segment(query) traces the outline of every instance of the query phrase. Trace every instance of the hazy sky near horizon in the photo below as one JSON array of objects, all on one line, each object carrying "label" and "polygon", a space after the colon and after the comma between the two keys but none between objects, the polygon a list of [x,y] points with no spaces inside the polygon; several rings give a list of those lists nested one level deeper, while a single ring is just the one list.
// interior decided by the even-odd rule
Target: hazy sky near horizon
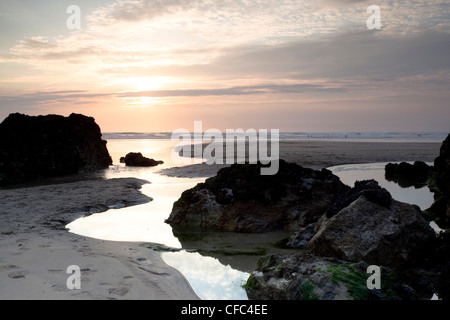
[{"label": "hazy sky near horizon", "polygon": [[[283,131],[450,131],[450,0],[411,1],[395,0],[276,0],[59,0],[16,0],[0,1],[0,122],[13,111],[33,115],[82,113],[94,117],[104,132],[119,131],[170,131],[180,128],[193,129],[194,120],[203,120],[203,128],[234,129],[279,129]],[[381,7],[381,30],[368,30],[366,22],[370,15],[366,10],[371,4]],[[65,12],[71,4],[81,8],[81,30],[69,30],[65,22],[72,15]]]}]

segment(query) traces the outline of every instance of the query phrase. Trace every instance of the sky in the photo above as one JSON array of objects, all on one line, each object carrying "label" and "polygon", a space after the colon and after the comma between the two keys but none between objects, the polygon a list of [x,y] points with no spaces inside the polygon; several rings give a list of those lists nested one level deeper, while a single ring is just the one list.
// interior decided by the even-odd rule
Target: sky
[{"label": "sky", "polygon": [[[32,115],[81,113],[95,118],[103,132],[170,132],[177,129],[193,130],[194,121],[203,121],[203,129],[277,129],[281,131],[324,132],[450,132],[450,0],[409,1],[399,0],[275,0],[39,0],[0,1],[0,121],[15,112]],[[366,12],[371,4],[380,7],[380,29],[369,29],[367,23],[373,12]],[[69,28],[67,22],[75,21],[72,11],[66,12],[71,4],[80,7],[80,28]]]}]

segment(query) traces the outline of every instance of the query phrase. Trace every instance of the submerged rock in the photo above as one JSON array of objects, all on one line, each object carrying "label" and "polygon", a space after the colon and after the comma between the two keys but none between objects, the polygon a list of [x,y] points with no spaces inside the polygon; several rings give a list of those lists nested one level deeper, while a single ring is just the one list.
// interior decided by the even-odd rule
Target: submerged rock
[{"label": "submerged rock", "polygon": [[90,171],[107,167],[113,163],[106,147],[106,141],[101,139],[102,135],[99,127],[93,118],[78,114],[72,114],[68,117],[56,115],[40,116],[29,116],[17,113],[8,116],[0,125],[0,185],[5,185],[24,182],[37,178],[50,177],[73,174],[82,171]]},{"label": "submerged rock", "polygon": [[380,197],[375,196],[378,192],[373,188],[374,182],[369,182],[372,187],[370,192],[363,191],[355,194],[359,194],[358,198],[334,215],[324,215],[316,225],[316,233],[309,243],[312,253],[321,256],[333,257],[344,260],[356,262],[363,260],[368,263],[403,268],[419,262],[425,255],[435,237],[435,233],[421,214],[421,210],[416,206],[396,201],[391,198],[388,204],[386,196],[388,192],[378,186]]},{"label": "submerged rock", "polygon": [[126,156],[121,158],[121,163],[125,163],[127,165],[125,166],[138,167],[152,167],[157,166],[164,163],[163,161],[158,161],[144,157],[141,153],[128,153]]},{"label": "submerged rock", "polygon": [[350,189],[342,183],[340,179],[327,170],[317,171],[281,160],[279,171],[275,176],[262,176],[260,172],[261,164],[236,164],[228,168],[221,169],[215,177],[211,178],[191,189],[184,192],[181,197],[174,205],[171,215],[166,221],[175,228],[187,228],[203,230],[250,232],[261,232],[277,230],[298,230],[303,227],[318,220],[324,213],[327,208]]}]

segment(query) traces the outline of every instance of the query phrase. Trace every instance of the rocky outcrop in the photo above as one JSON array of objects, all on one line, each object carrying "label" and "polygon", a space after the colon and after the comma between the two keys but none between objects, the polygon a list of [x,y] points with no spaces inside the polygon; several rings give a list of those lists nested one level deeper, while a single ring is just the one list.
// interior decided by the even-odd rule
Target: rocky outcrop
[{"label": "rocky outcrop", "polygon": [[[387,191],[379,186],[375,180],[355,182],[355,187],[344,194],[329,207],[317,223],[313,223],[301,229],[286,242],[289,247],[302,249],[301,253],[288,255],[273,255],[261,258],[256,269],[247,281],[246,289],[250,299],[327,300],[407,300],[430,299],[434,292],[433,287],[443,297],[449,295],[445,286],[448,282],[449,269],[448,256],[448,238],[437,239],[435,233],[423,217],[419,207],[395,201]],[[368,265],[375,265],[381,267],[381,290],[368,290],[367,281],[370,276],[367,272]]]},{"label": "rocky outcrop", "polygon": [[381,290],[368,290],[367,281],[370,275],[366,272],[369,266],[366,262],[351,263],[335,259],[317,257],[307,253],[299,253],[291,255],[272,255],[261,258],[258,263],[258,268],[251,275],[246,283],[245,288],[249,298],[255,300],[384,300],[417,299],[421,296],[408,285],[398,280],[396,272],[391,268],[381,267]]},{"label": "rocky outcrop", "polygon": [[163,161],[158,161],[144,157],[141,153],[129,153],[124,157],[120,158],[121,163],[125,163],[127,165],[125,166],[136,167],[152,167],[157,166],[164,163]]},{"label": "rocky outcrop", "polygon": [[439,297],[443,300],[450,300],[450,234],[447,232],[441,232],[436,240],[436,244],[430,263],[438,269],[438,276],[435,285],[436,290]]},{"label": "rocky outcrop", "polygon": [[436,194],[436,202],[427,211],[441,228],[450,228],[450,133],[443,143],[440,150],[440,155],[435,160],[434,165],[436,173],[436,179],[435,177],[436,184],[439,190]]},{"label": "rocky outcrop", "polygon": [[328,170],[317,171],[281,160],[279,171],[275,176],[262,176],[260,172],[261,164],[238,164],[220,170],[216,177],[211,178],[191,189],[184,192],[181,197],[174,205],[171,215],[166,221],[175,229],[186,228],[202,230],[236,231],[241,232],[261,232],[277,230],[297,230],[311,223],[315,222],[325,213],[326,209],[350,189]]},{"label": "rocky outcrop", "polygon": [[412,186],[419,188],[426,186],[430,174],[433,168],[429,166],[425,163],[421,161],[417,161],[412,164],[404,162],[400,163],[390,163],[385,166],[385,176],[388,181],[392,181],[400,185],[401,187],[406,188]]},{"label": "rocky outcrop", "polygon": [[113,163],[106,147],[106,141],[102,140],[102,135],[99,127],[93,118],[77,114],[72,114],[68,117],[55,115],[41,116],[29,116],[16,113],[8,116],[0,125],[0,185],[6,185],[23,182],[38,178],[59,176],[77,173],[81,171],[89,171],[107,167]]},{"label": "rocky outcrop", "polygon": [[443,143],[440,150],[440,154],[435,160],[435,167],[437,172],[436,183],[439,188],[444,195],[450,196],[450,133]]},{"label": "rocky outcrop", "polygon": [[373,197],[377,194],[374,181],[364,182],[369,192],[363,189],[358,192],[350,192],[359,195],[357,199],[334,215],[324,215],[316,225],[316,233],[309,243],[309,247],[314,255],[333,257],[343,260],[357,262],[362,260],[372,264],[403,268],[420,262],[435,238],[435,234],[427,221],[422,217],[420,209],[416,206],[403,203],[391,199],[387,203],[386,191],[378,186],[380,197]]}]

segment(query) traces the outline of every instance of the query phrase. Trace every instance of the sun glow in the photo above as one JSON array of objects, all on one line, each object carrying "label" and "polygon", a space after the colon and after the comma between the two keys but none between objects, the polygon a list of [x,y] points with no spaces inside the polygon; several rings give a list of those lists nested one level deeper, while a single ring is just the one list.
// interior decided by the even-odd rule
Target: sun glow
[{"label": "sun glow", "polygon": [[125,88],[126,86],[126,91],[138,92],[141,91],[148,91],[159,90],[166,84],[171,81],[169,77],[132,77],[130,78],[126,78],[120,81]]},{"label": "sun glow", "polygon": [[162,98],[156,97],[148,97],[145,96],[141,97],[128,97],[124,98],[126,102],[126,104],[131,105],[144,107],[157,104],[164,102]]},{"label": "sun glow", "polygon": [[165,85],[172,81],[170,77],[130,77],[119,80],[120,86],[126,90],[119,92],[123,94],[130,93],[135,93],[140,96],[130,97],[124,97],[123,99],[130,105],[136,105],[143,106],[154,105],[162,102],[163,99],[159,97],[152,97],[150,92],[163,89]]}]

